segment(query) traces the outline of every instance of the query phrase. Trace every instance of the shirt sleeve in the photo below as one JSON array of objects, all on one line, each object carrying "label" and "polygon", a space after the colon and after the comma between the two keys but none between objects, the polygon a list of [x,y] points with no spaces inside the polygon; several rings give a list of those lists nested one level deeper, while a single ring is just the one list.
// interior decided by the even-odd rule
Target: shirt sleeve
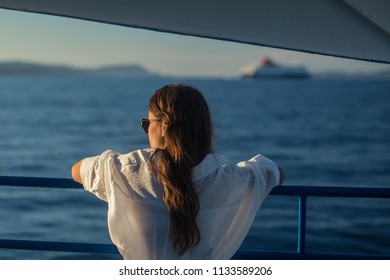
[{"label": "shirt sleeve", "polygon": [[225,234],[225,238],[217,247],[216,252],[219,252],[219,258],[223,259],[231,257],[241,245],[247,235],[259,209],[266,198],[274,187],[279,184],[279,178],[280,176],[278,167],[274,162],[262,155],[258,155],[249,160],[241,162],[236,165],[235,175],[241,179],[236,186],[240,186],[238,189],[243,190],[243,194],[238,199],[237,204],[237,208]]},{"label": "shirt sleeve", "polygon": [[83,159],[80,169],[80,174],[84,189],[94,194],[102,200],[106,201],[108,200],[107,189],[107,185],[105,182],[109,176],[107,176],[110,171],[109,164],[109,158],[118,154],[110,150],[107,150],[100,155]]},{"label": "shirt sleeve", "polygon": [[256,186],[256,185],[260,187],[260,195],[263,200],[271,191],[275,186],[279,185],[280,181],[280,174],[278,166],[271,160],[264,156],[259,154],[248,161],[238,163],[238,166],[247,170],[251,173],[252,177],[252,185]]}]

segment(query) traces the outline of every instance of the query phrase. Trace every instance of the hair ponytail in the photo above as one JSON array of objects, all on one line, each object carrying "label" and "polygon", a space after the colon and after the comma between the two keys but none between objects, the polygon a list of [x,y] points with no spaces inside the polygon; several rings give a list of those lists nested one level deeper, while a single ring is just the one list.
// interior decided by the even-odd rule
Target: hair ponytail
[{"label": "hair ponytail", "polygon": [[211,119],[207,104],[201,93],[192,87],[184,85],[168,85],[158,90],[151,98],[149,102],[149,110],[169,126],[165,136],[165,149],[156,149],[151,158],[151,164],[152,168],[164,187],[164,201],[170,213],[170,237],[174,248],[182,256],[188,249],[198,244],[201,238],[196,219],[200,208],[197,190],[192,179],[192,168],[200,163],[205,156],[212,151],[211,141],[212,137]]}]

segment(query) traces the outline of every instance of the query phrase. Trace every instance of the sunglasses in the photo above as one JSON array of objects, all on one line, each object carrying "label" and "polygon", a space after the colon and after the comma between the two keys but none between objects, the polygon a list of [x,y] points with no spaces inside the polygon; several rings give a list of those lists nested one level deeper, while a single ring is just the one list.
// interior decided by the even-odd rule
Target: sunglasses
[{"label": "sunglasses", "polygon": [[141,126],[145,132],[146,133],[148,133],[148,129],[150,125],[151,122],[154,121],[160,121],[160,119],[148,119],[142,118],[140,121]]}]

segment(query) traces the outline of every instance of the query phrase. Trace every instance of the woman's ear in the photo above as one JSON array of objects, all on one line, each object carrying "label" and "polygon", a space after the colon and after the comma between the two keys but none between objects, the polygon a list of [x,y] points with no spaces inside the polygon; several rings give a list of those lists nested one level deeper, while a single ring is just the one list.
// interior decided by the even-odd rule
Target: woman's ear
[{"label": "woman's ear", "polygon": [[166,123],[162,123],[161,130],[161,136],[164,137],[165,137],[167,129],[168,129],[168,124]]}]

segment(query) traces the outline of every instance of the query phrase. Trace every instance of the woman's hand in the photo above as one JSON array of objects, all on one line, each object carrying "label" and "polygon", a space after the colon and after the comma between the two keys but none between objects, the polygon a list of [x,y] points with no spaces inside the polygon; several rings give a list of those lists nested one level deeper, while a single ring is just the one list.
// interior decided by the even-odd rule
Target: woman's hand
[{"label": "woman's hand", "polygon": [[78,161],[80,162],[75,163],[72,167],[71,171],[73,180],[81,184],[82,184],[82,182],[80,174],[80,170],[81,164],[83,160]]},{"label": "woman's hand", "polygon": [[279,167],[278,167],[280,174],[279,185],[283,184],[285,177],[285,173],[283,169]]}]

